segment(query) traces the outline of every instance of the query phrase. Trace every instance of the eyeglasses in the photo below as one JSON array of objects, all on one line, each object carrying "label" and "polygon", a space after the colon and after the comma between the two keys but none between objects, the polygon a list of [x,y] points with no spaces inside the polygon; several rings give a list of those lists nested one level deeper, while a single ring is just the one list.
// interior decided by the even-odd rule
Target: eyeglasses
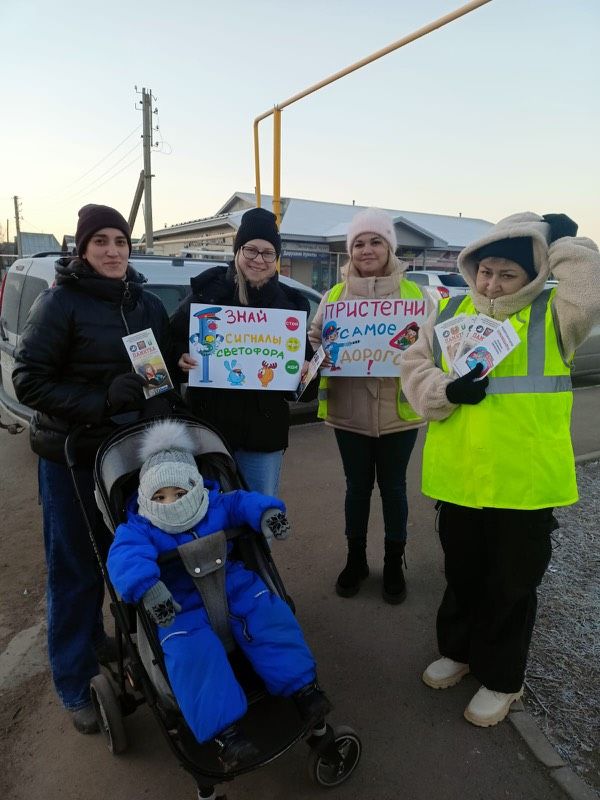
[{"label": "eyeglasses", "polygon": [[259,255],[262,256],[264,263],[269,264],[274,263],[277,258],[277,253],[273,250],[267,250],[261,251],[253,246],[242,246],[241,250],[244,256],[249,260],[253,260],[257,259]]}]

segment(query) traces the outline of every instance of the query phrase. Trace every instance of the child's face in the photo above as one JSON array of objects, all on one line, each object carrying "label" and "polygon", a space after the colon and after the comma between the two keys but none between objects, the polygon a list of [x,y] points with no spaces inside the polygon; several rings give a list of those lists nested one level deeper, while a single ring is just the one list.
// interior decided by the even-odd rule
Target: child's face
[{"label": "child's face", "polygon": [[175,502],[187,494],[187,490],[177,487],[163,487],[155,492],[151,501],[163,504],[169,504]]},{"label": "child's face", "polygon": [[476,288],[479,293],[490,299],[512,294],[530,282],[530,278],[524,269],[517,263],[509,259],[494,257],[487,257],[480,261],[476,278]]}]

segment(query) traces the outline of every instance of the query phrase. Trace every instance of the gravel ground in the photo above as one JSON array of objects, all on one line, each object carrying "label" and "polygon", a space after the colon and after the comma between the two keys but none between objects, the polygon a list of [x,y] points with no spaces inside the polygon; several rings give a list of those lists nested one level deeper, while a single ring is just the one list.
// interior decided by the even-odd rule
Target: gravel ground
[{"label": "gravel ground", "polygon": [[528,707],[549,739],[572,768],[598,792],[600,792],[600,590],[600,461],[579,465],[577,471],[580,499],[579,504],[554,512],[561,526],[553,535],[553,556],[539,591],[538,616],[530,652],[526,683],[526,700]]}]

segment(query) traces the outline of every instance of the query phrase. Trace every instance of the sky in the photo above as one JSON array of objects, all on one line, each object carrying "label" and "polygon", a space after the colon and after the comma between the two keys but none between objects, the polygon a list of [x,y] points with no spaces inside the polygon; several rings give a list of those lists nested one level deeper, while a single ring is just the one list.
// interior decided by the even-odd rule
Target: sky
[{"label": "sky", "polygon": [[[21,198],[21,231],[54,233],[58,240],[75,231],[78,208],[89,202],[109,204],[128,216],[142,163],[140,96],[134,87],[153,90],[157,145],[152,156],[154,229],[214,214],[235,191],[254,191],[253,118],[303,89],[462,6],[461,0],[279,0],[231,0],[218,3],[204,0],[105,0],[100,4],[83,4],[78,0],[0,0],[0,44],[5,71],[0,148],[0,228],[15,237],[14,194]],[[595,0],[495,0],[302,100],[282,112],[282,196],[496,220],[517,211],[566,212],[580,224],[579,232],[600,242],[600,4]],[[261,185],[264,194],[272,191],[272,116],[261,123]],[[133,234],[144,233],[141,209]]]}]

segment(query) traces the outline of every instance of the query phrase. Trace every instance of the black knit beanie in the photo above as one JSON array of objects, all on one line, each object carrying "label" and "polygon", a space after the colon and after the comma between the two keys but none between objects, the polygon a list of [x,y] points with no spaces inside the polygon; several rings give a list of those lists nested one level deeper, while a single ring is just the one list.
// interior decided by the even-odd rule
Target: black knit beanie
[{"label": "black knit beanie", "polygon": [[88,204],[81,208],[78,213],[78,221],[75,239],[78,255],[82,258],[89,241],[96,232],[104,228],[115,228],[123,232],[127,240],[131,255],[131,233],[129,225],[123,216],[115,209],[104,205]]},{"label": "black knit beanie", "polygon": [[517,263],[523,268],[531,280],[535,279],[537,272],[534,263],[532,242],[531,237],[526,236],[502,239],[482,246],[475,254],[475,258],[479,261],[489,257],[502,258],[508,259]]},{"label": "black knit beanie", "polygon": [[242,215],[240,226],[235,237],[234,246],[234,253],[237,253],[239,249],[249,241],[256,239],[262,239],[272,244],[278,256],[281,254],[281,238],[277,228],[275,215],[271,212],[262,208],[256,208],[249,210]]}]

